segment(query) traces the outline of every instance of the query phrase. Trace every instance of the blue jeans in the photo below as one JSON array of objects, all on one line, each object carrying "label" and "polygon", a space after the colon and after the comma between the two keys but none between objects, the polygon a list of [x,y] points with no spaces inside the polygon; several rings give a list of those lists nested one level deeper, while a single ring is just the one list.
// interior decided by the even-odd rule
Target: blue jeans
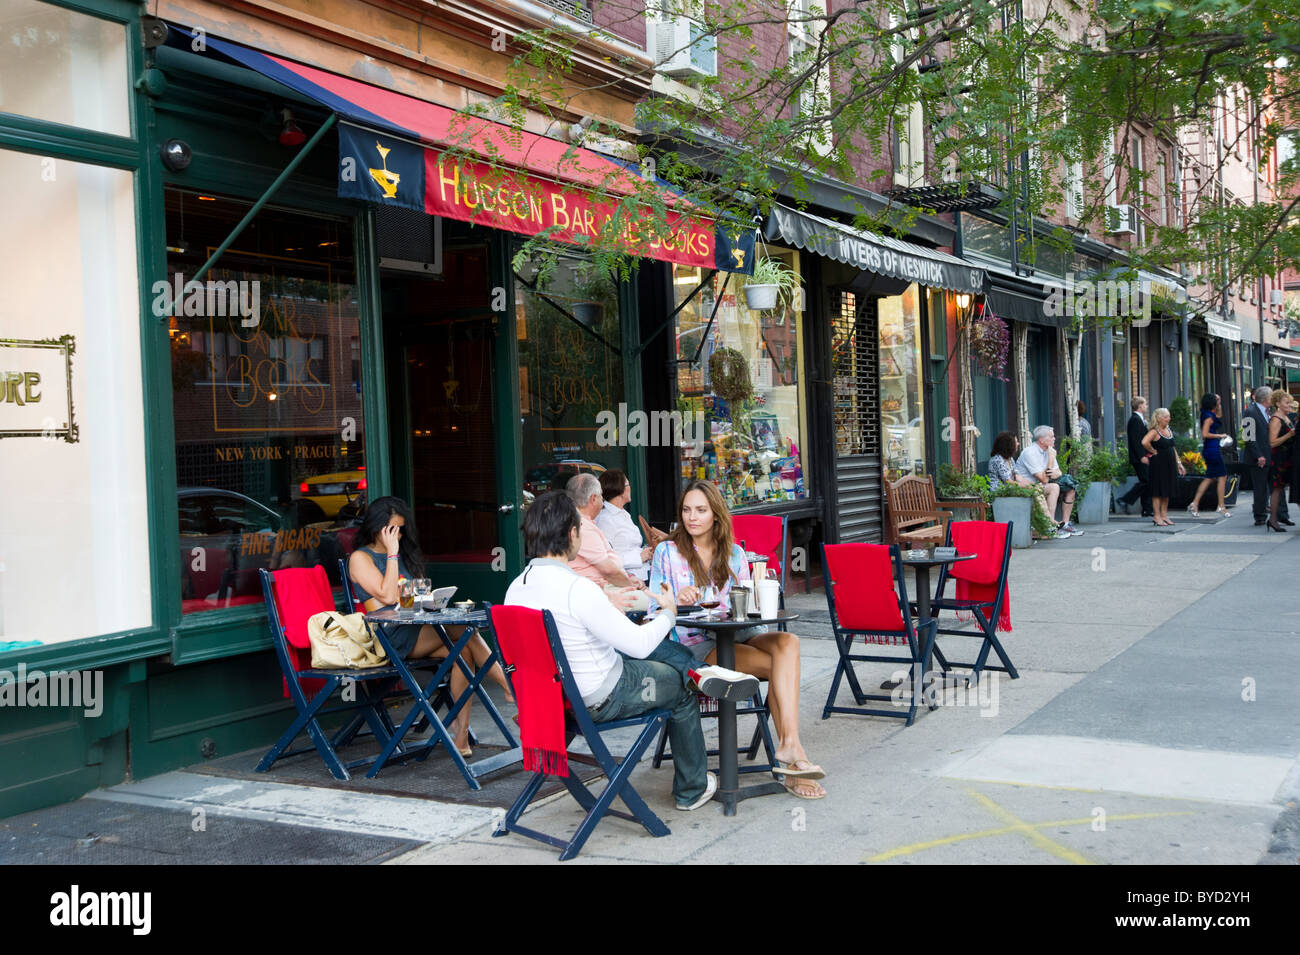
[{"label": "blue jeans", "polygon": [[700,721],[697,693],[686,689],[686,671],[695,666],[694,658],[686,648],[665,639],[646,659],[623,658],[623,672],[610,697],[598,707],[587,709],[594,722],[601,723],[630,718],[661,707],[670,711],[668,730],[672,750],[674,771],[673,794],[678,805],[689,805],[702,795],[706,788],[707,757]]}]

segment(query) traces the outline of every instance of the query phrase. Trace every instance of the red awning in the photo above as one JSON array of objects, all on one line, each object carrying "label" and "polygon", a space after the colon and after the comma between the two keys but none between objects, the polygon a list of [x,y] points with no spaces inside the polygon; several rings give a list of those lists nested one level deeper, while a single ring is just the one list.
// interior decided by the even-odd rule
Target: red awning
[{"label": "red awning", "polygon": [[[656,188],[620,162],[596,152],[235,44],[205,35],[201,54],[217,54],[259,72],[332,110],[340,117],[340,195],[410,208],[529,235],[547,234],[553,240],[589,246],[623,207],[616,221],[625,223],[615,240],[628,254],[706,268],[735,268],[718,249],[714,220],[666,188]],[[639,235],[636,223],[648,220],[650,202],[665,207],[669,235]]]}]

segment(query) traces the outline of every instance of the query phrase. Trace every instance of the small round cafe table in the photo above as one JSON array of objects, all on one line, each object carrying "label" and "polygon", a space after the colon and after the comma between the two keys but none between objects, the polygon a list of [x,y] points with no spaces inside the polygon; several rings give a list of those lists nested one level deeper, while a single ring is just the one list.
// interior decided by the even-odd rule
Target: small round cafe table
[{"label": "small round cafe table", "polygon": [[[786,792],[784,785],[778,781],[739,787],[736,715],[736,702],[719,700],[719,788],[714,798],[723,803],[724,816],[735,816],[738,801],[758,796]],[[778,624],[780,629],[785,629],[785,624],[798,618],[798,613],[782,610],[772,617],[745,617],[738,619],[722,616],[715,619],[691,618],[678,620],[679,624],[710,633],[716,641],[717,664],[730,670],[735,668],[735,632],[752,627],[769,624]]]},{"label": "small round cafe table", "polygon": [[[923,623],[930,619],[932,598],[930,576],[931,569],[945,565],[974,559],[977,555],[973,554],[960,554],[950,557],[935,557],[932,551],[928,552],[901,550],[901,562],[903,566],[912,568],[914,572],[914,590],[917,609],[916,619]],[[887,680],[881,683],[881,689],[891,690],[899,686],[899,681]]]}]

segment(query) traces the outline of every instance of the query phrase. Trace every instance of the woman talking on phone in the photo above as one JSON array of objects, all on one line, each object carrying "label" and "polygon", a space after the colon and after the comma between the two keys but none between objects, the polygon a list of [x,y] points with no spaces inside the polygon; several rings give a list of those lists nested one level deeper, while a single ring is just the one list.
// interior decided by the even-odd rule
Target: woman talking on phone
[{"label": "woman talking on phone", "polygon": [[[356,537],[361,543],[349,558],[348,569],[355,596],[368,613],[396,606],[399,598],[399,580],[421,578],[425,569],[411,508],[401,498],[388,496],[376,499],[367,508]],[[406,624],[386,627],[386,635],[394,651],[405,659],[446,658],[447,648],[431,625]],[[471,698],[462,709],[451,729],[455,743],[462,756],[473,755],[468,742]],[[475,635],[462,654],[475,672],[489,657],[491,652],[481,636]],[[450,668],[450,687],[453,698],[459,698],[469,683],[458,665]],[[500,664],[494,664],[488,675],[506,691],[507,700],[514,702]]]},{"label": "woman talking on phone", "polygon": [[[668,539],[657,546],[652,559],[650,591],[655,594],[665,582],[681,607],[700,604],[706,588],[712,588],[712,598],[725,605],[732,583],[751,580],[744,550],[735,544],[730,511],[714,484],[699,480],[688,483],[677,505],[679,523]],[[809,760],[799,738],[798,709],[800,682],[800,654],[798,637],[788,632],[770,632],[759,626],[736,634],[735,669],[769,681],[768,702],[779,739],[774,772],[782,775],[788,792],[802,799],[824,798],[826,791],[815,780],[825,777],[824,771]],[[693,652],[697,660],[717,663],[715,642],[699,630],[684,628],[679,622],[673,637]]]}]

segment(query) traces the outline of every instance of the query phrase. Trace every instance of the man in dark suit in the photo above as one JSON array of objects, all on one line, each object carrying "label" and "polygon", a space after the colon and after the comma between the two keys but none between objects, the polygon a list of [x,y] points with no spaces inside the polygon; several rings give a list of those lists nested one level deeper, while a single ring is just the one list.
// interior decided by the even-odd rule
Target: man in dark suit
[{"label": "man in dark suit", "polygon": [[1141,441],[1150,429],[1145,418],[1148,408],[1147,400],[1141,396],[1134,396],[1131,401],[1132,414],[1127,424],[1127,444],[1129,459],[1134,471],[1138,483],[1117,501],[1130,509],[1135,499],[1140,498],[1143,517],[1153,517],[1152,503],[1148,480],[1149,472],[1148,465],[1142,458],[1146,455]]},{"label": "man in dark suit", "polygon": [[1269,503],[1269,476],[1272,460],[1272,451],[1269,441],[1269,410],[1268,405],[1272,392],[1269,386],[1259,386],[1254,393],[1254,402],[1247,406],[1243,419],[1243,430],[1245,439],[1244,458],[1250,474],[1253,492],[1253,507],[1254,525],[1259,526],[1265,524],[1268,517]]}]

